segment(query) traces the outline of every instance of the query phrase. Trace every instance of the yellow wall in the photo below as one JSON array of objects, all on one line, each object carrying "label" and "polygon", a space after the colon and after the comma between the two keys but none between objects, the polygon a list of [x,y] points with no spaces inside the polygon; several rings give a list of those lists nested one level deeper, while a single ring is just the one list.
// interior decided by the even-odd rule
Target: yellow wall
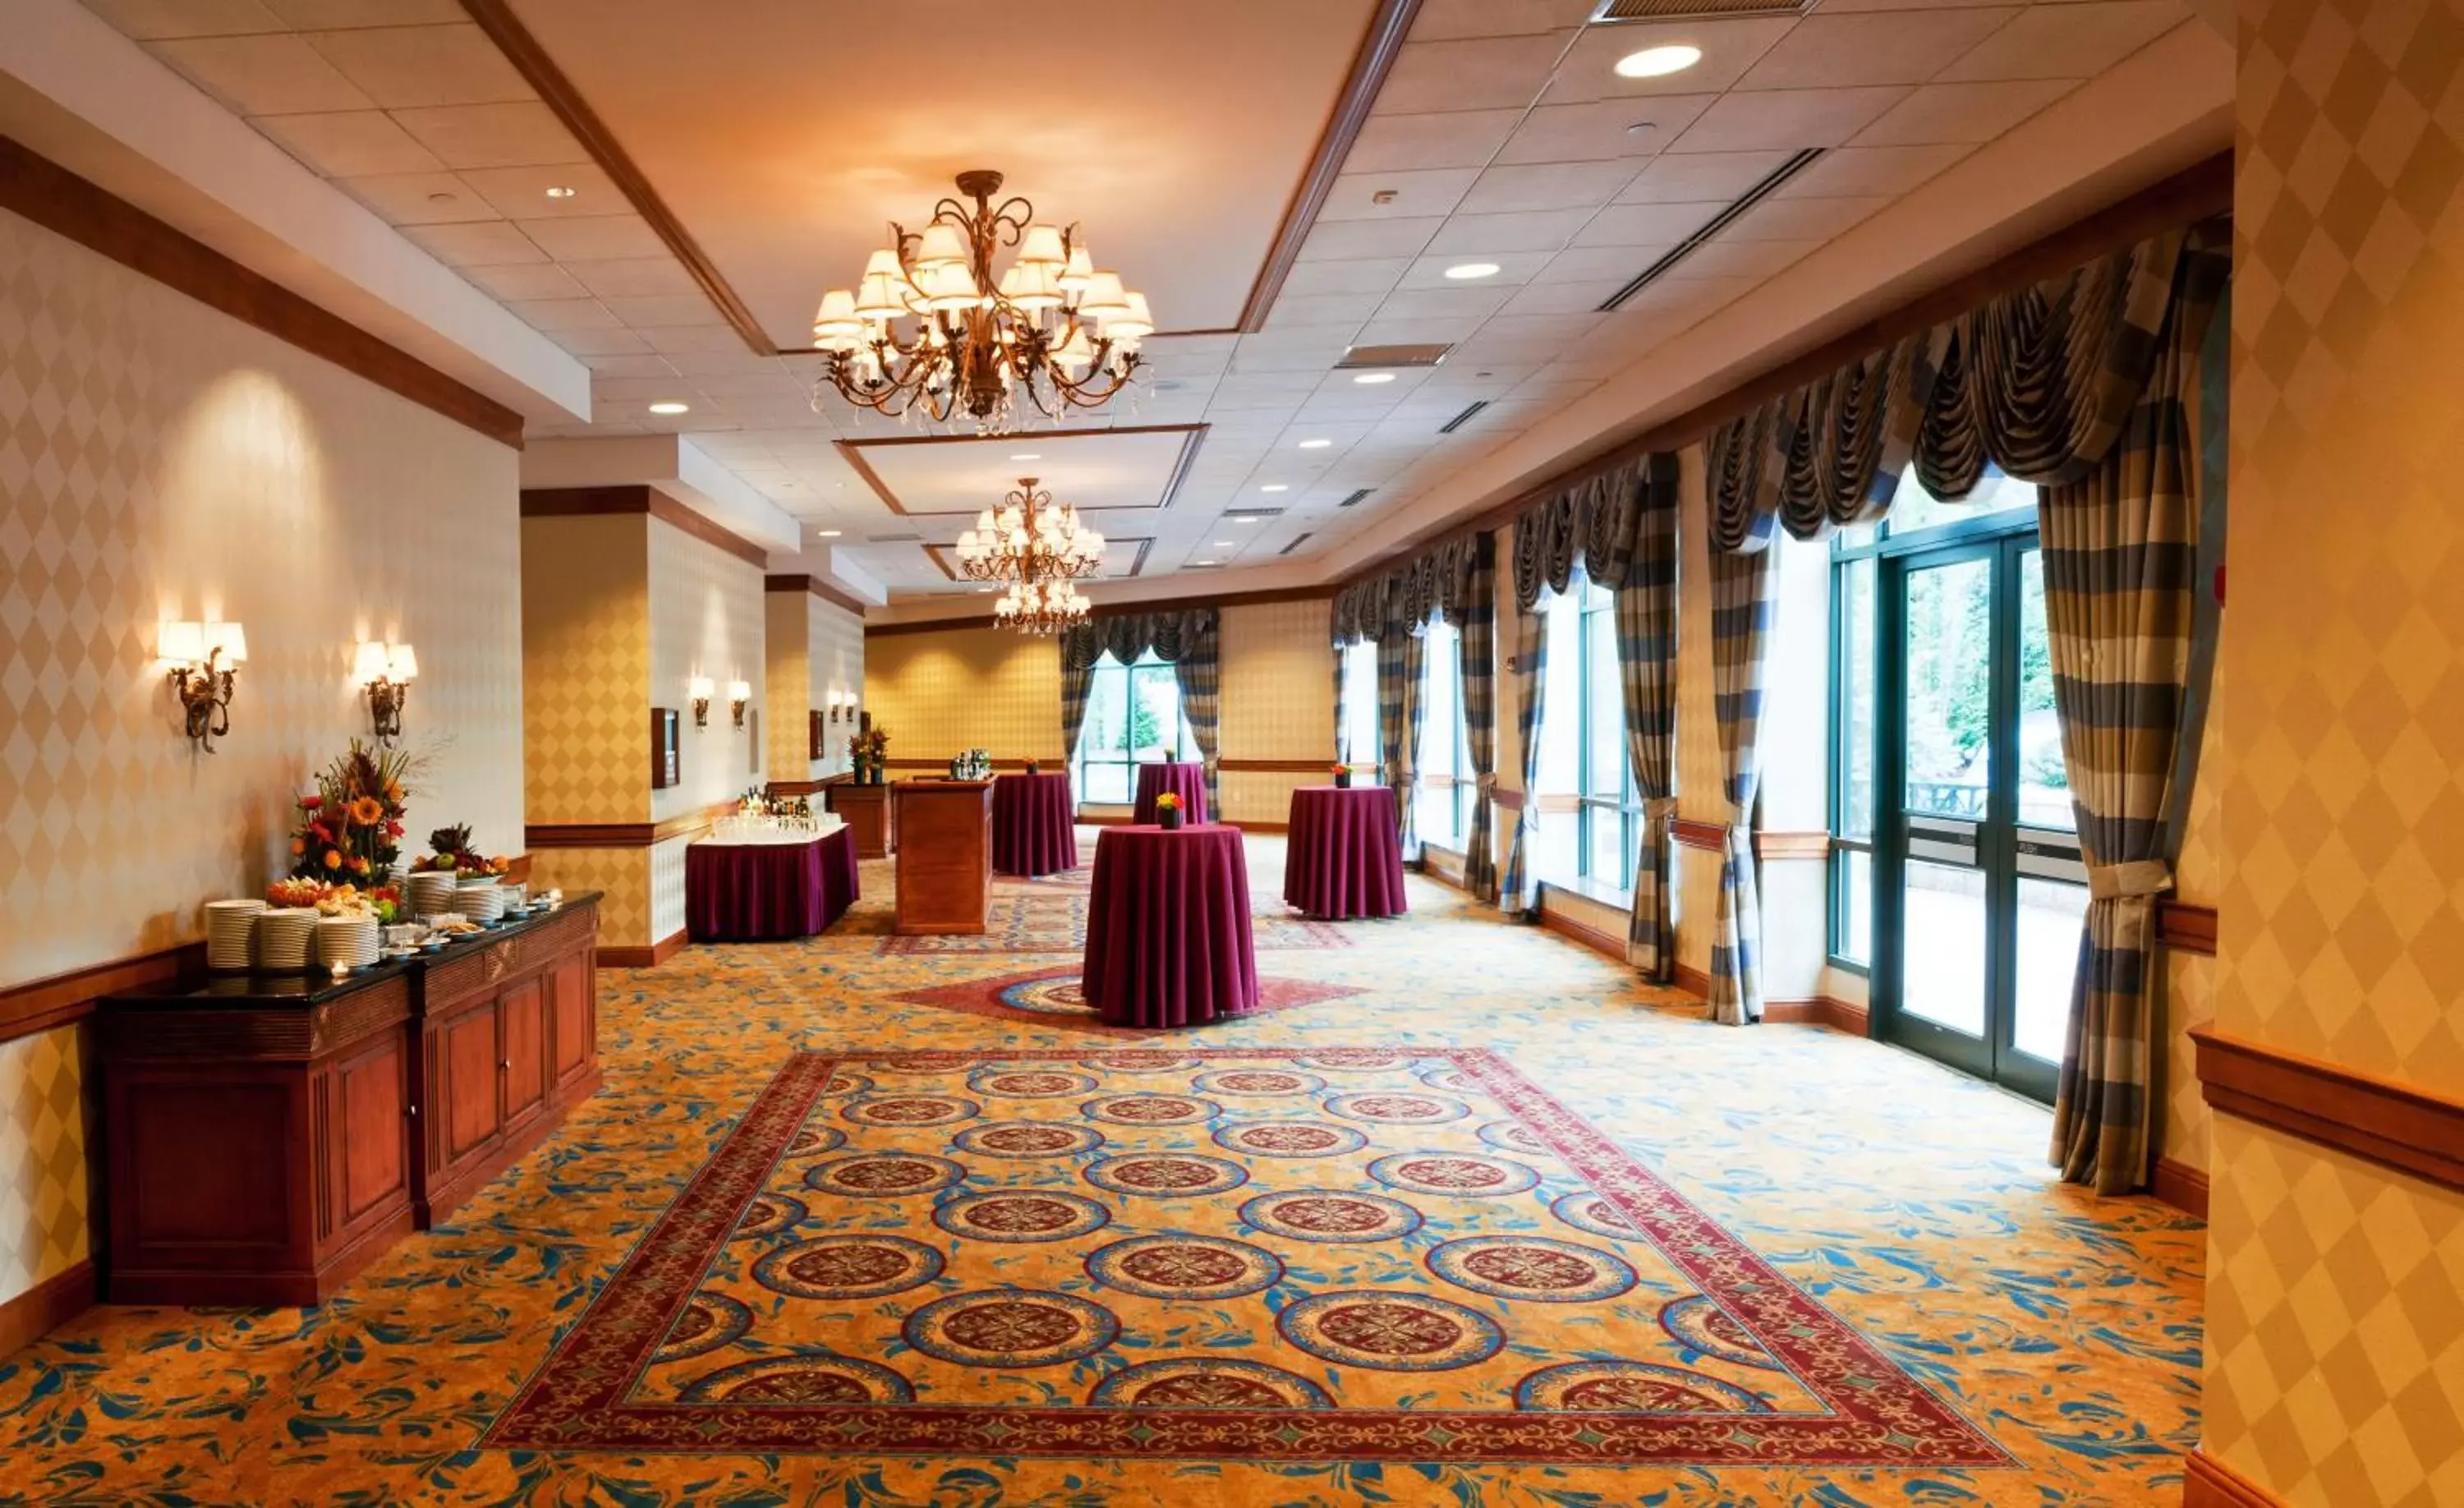
[{"label": "yellow wall", "polygon": [[[784,781],[819,779],[849,768],[845,743],[853,727],[843,709],[832,722],[830,693],[864,692],[864,643],[862,620],[857,614],[814,595],[798,578],[798,586],[767,592],[765,638],[768,761],[771,778]],[[822,710],[823,757],[811,759],[807,710]]]},{"label": "yellow wall", "polygon": [[[516,452],[6,212],[0,212],[0,985],[18,983],[197,937],[202,901],[255,891],[286,866],[285,836],[296,794],[370,721],[348,673],[356,640],[410,641],[422,664],[406,710],[407,746],[430,757],[409,803],[409,841],[447,822],[468,821],[490,850],[519,851],[523,822]],[[70,1026],[0,1046],[0,1301],[58,1275],[88,1255],[80,1030]],[[155,658],[157,622],[210,617],[243,623],[253,657],[239,673],[229,735],[210,756],[193,751]]]},{"label": "yellow wall", "polygon": [[[2441,6],[2359,8],[2318,0],[2245,0],[2241,7],[2228,623],[2222,657],[2221,929],[2214,1013],[2220,1032],[2456,1099],[2464,1085],[2464,588],[2454,458],[2464,438],[2464,283],[2453,12]],[[2213,1120],[2204,1449],[2277,1497],[2305,1506],[2464,1502],[2464,1196],[2221,1114]]]}]

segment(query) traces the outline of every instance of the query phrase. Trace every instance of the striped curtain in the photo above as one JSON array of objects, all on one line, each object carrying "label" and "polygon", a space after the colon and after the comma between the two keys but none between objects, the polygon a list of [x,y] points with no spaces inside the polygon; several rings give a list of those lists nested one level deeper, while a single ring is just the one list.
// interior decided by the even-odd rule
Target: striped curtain
[{"label": "striped curtain", "polygon": [[1407,646],[1414,641],[1399,625],[1388,624],[1377,641],[1376,688],[1378,713],[1378,777],[1392,791],[1401,783],[1404,759],[1404,726],[1408,660]]},{"label": "striped curtain", "polygon": [[1220,614],[1212,608],[1183,611],[1111,615],[1066,629],[1060,640],[1063,729],[1070,756],[1074,758],[1096,663],[1108,652],[1122,665],[1132,665],[1151,650],[1158,660],[1173,665],[1183,710],[1199,746],[1210,812],[1219,812],[1217,735],[1220,725]]},{"label": "striped curtain", "polygon": [[1204,623],[1181,643],[1172,664],[1184,715],[1188,720],[1201,758],[1210,818],[1223,820],[1220,793],[1219,746],[1221,693],[1220,636],[1215,613],[1204,614]]},{"label": "striped curtain", "polygon": [[1493,901],[1499,898],[1499,881],[1492,847],[1492,814],[1495,780],[1496,660],[1494,535],[1478,535],[1459,604],[1447,613],[1459,630],[1458,662],[1466,746],[1476,785],[1464,843],[1463,888],[1477,900]]},{"label": "striped curtain", "polygon": [[1074,765],[1091,689],[1093,675],[1093,662],[1082,663],[1065,651],[1062,656],[1061,687],[1065,760]]},{"label": "striped curtain", "polygon": [[1392,786],[1398,808],[1398,831],[1403,854],[1407,860],[1418,858],[1419,847],[1416,827],[1417,765],[1424,720],[1424,662],[1425,641],[1422,624],[1400,636],[1403,642],[1400,707],[1401,745]]},{"label": "striped curtain", "polygon": [[1346,669],[1347,643],[1338,636],[1331,645],[1331,664],[1334,719],[1333,728],[1333,757],[1335,762],[1349,763],[1354,755],[1346,743],[1349,722]]},{"label": "striped curtain", "polygon": [[1535,607],[1517,609],[1518,650],[1513,674],[1517,721],[1523,755],[1522,803],[1508,840],[1507,861],[1498,897],[1501,910],[1521,917],[1535,907],[1538,894],[1531,874],[1541,818],[1538,785],[1541,758],[1538,733],[1542,724],[1548,634],[1546,612]]},{"label": "striped curtain", "polygon": [[1638,514],[1615,599],[1627,749],[1643,812],[1642,830],[1633,873],[1627,958],[1650,980],[1666,984],[1675,978],[1671,827],[1677,812],[1675,741],[1678,565],[1678,478],[1675,455],[1651,455],[1637,501]]},{"label": "striped curtain", "polygon": [[1764,696],[1765,644],[1772,617],[1777,572],[1774,550],[1769,548],[1743,555],[1716,553],[1712,556],[1712,649],[1716,721],[1724,770],[1724,793],[1728,808],[1711,960],[1709,1008],[1712,1018],[1728,1025],[1761,1020],[1763,1004],[1759,965],[1762,932],[1752,834],[1760,775],[1758,737]]}]

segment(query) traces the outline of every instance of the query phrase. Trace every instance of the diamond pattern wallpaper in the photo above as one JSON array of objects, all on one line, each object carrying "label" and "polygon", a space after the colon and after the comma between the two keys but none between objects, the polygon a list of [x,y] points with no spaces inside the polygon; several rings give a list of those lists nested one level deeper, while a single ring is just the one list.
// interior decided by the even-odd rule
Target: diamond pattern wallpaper
[{"label": "diamond pattern wallpaper", "polygon": [[889,736],[888,758],[943,760],[970,747],[986,747],[994,758],[1063,761],[1057,641],[983,627],[876,636],[867,641],[865,708]]},{"label": "diamond pattern wallpaper", "polygon": [[[1220,754],[1225,759],[1331,761],[1333,737],[1330,599],[1226,607],[1221,621],[1222,676]],[[1325,782],[1319,772],[1234,772],[1222,773],[1219,783],[1226,816],[1233,820],[1283,821],[1288,814],[1291,791],[1300,785]]]},{"label": "diamond pattern wallpaper", "polygon": [[[2232,388],[2231,630],[2223,642],[2222,924],[2215,1012],[2222,1032],[2453,1096],[2464,1071],[2464,536],[2454,493],[2464,384],[2464,112],[2457,111],[2464,18],[2453,4],[2245,0],[2241,8]],[[2464,1502],[2464,1198],[2221,1116],[2215,1120],[2205,1449],[2270,1492],[2294,1504]]]},{"label": "diamond pattern wallpaper", "polygon": [[[643,514],[522,519],[521,640],[528,819],[538,824],[639,823],[650,819],[648,710],[652,704],[649,653],[649,560],[650,520]],[[684,708],[681,682],[662,705]]]},{"label": "diamond pattern wallpaper", "polygon": [[89,1256],[89,1180],[86,1161],[87,1130],[79,1030],[72,1025],[0,1044],[0,1298],[15,1297],[60,1274]]},{"label": "diamond pattern wallpaper", "polygon": [[[833,692],[863,694],[864,643],[862,618],[802,588],[765,593],[765,628],[767,725],[764,732],[771,779],[818,779],[849,768],[845,742],[853,729],[843,710],[833,723],[829,697]],[[823,758],[809,758],[807,711],[823,712]]]}]

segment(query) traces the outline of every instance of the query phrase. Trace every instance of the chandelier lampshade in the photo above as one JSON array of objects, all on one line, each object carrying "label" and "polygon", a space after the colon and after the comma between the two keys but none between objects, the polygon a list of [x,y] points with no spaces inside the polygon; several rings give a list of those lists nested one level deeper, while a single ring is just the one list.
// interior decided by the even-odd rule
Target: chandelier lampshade
[{"label": "chandelier lampshade", "polygon": [[1028,477],[995,508],[980,511],[973,527],[962,532],[956,546],[961,575],[969,580],[1006,583],[995,605],[997,624],[1037,634],[1052,633],[1087,618],[1092,604],[1071,583],[1100,571],[1107,542],[1100,532],[1081,522],[1074,506],[1054,504],[1050,492],[1039,490],[1036,478]]},{"label": "chandelier lampshade", "polygon": [[[892,223],[890,246],[872,251],[854,288],[827,290],[815,318],[814,344],[827,363],[812,396],[817,410],[833,390],[842,400],[893,417],[913,415],[939,423],[964,415],[984,434],[1007,433],[1034,413],[1056,420],[1071,409],[1099,407],[1129,387],[1155,324],[1143,294],[1127,289],[1116,272],[1096,267],[1081,230],[1037,222],[1033,206],[1019,196],[994,203],[1003,180],[1000,172],[975,170],[957,176],[960,198],[943,198],[920,233]],[[993,265],[1004,249],[1015,249],[1005,268]]]}]

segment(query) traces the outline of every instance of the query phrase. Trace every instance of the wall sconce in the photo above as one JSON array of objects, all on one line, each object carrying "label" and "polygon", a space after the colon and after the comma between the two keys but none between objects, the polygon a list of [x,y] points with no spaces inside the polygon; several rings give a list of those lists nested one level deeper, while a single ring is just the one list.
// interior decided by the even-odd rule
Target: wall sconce
[{"label": "wall sconce", "polygon": [[842,693],[836,689],[831,689],[826,694],[826,702],[829,711],[829,721],[834,724],[840,721],[843,700]]},{"label": "wall sconce", "polygon": [[158,653],[185,710],[186,734],[210,754],[214,738],[229,734],[229,707],[233,691],[236,667],[249,658],[244,627],[238,623],[163,622],[158,628]]},{"label": "wall sconce", "polygon": [[411,645],[363,641],[356,645],[352,680],[364,689],[372,714],[375,735],[382,744],[401,735],[403,711],[409,682],[419,674],[415,652]]},{"label": "wall sconce", "polygon": [[747,682],[740,680],[730,681],[727,688],[734,727],[739,731],[744,728],[746,711],[751,699],[751,688]]},{"label": "wall sconce", "polygon": [[715,693],[714,684],[710,678],[696,675],[691,678],[689,685],[689,697],[692,702],[696,728],[707,728],[709,707]]}]

